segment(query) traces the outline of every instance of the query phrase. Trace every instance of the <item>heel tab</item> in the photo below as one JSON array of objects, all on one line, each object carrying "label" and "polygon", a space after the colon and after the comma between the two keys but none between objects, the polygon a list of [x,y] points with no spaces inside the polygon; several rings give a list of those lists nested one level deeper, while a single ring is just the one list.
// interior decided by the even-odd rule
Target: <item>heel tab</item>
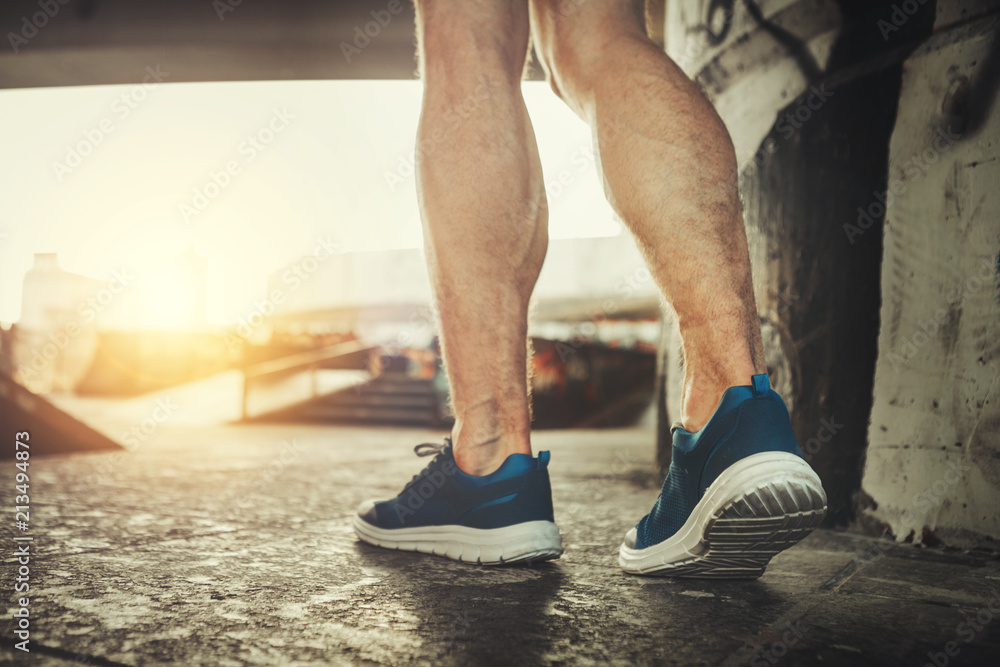
[{"label": "heel tab", "polygon": [[538,453],[537,459],[538,463],[536,469],[543,470],[547,468],[551,458],[551,455],[549,451],[542,451]]},{"label": "heel tab", "polygon": [[752,381],[752,389],[755,397],[766,396],[769,392],[771,387],[770,386],[769,377],[766,373],[762,374],[753,375],[751,379]]}]

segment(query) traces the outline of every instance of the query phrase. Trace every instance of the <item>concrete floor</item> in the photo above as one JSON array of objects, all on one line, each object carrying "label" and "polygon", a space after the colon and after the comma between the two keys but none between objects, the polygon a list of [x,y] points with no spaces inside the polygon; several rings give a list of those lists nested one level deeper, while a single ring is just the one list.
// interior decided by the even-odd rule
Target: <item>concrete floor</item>
[{"label": "concrete floor", "polygon": [[[619,572],[615,557],[622,534],[652,503],[657,492],[652,467],[652,434],[647,430],[541,432],[535,445],[551,451],[556,514],[567,548],[561,560],[532,567],[492,569],[459,564],[436,557],[384,551],[357,542],[348,522],[354,506],[365,497],[393,495],[427,460],[413,457],[412,445],[441,437],[425,431],[276,425],[189,427],[162,423],[132,452],[32,459],[30,467],[33,541],[30,656],[13,649],[11,621],[6,622],[0,662],[43,665],[486,664],[923,665],[936,655],[937,664],[994,665],[1000,655],[1000,619],[988,607],[1000,610],[1000,561],[995,553],[932,550],[882,544],[857,534],[821,530],[774,560],[763,578],[752,582],[707,582],[633,577]],[[3,589],[11,590],[13,548],[4,548]],[[129,424],[103,423],[104,430],[126,432]]]}]

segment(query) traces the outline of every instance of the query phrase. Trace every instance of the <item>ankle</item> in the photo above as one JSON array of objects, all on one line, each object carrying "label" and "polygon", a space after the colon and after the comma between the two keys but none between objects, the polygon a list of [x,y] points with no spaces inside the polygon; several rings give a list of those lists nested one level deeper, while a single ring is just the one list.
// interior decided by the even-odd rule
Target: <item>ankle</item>
[{"label": "ankle", "polygon": [[700,430],[713,416],[726,390],[734,386],[750,385],[752,377],[756,372],[752,363],[729,365],[726,372],[717,372],[721,369],[711,369],[716,372],[686,372],[681,407],[681,420],[684,429],[693,432]]},{"label": "ankle", "polygon": [[455,406],[456,420],[452,435],[453,453],[457,466],[466,474],[480,476],[495,472],[512,453],[531,454],[530,437],[530,423],[526,397],[519,401],[503,401],[496,399],[487,399],[471,405],[464,405],[460,403]]},{"label": "ankle", "polygon": [[456,429],[453,439],[453,452],[456,463],[460,470],[468,475],[481,476],[489,474],[497,470],[511,454],[532,454],[528,434],[504,433],[491,436],[480,432],[479,437],[465,435],[467,429]]},{"label": "ankle", "polygon": [[725,392],[729,387],[750,385],[753,375],[766,372],[759,330],[754,321],[741,326],[710,328],[705,329],[686,327],[681,331],[684,350],[684,382],[681,403],[681,421],[685,429],[693,432],[699,430],[711,419]]}]

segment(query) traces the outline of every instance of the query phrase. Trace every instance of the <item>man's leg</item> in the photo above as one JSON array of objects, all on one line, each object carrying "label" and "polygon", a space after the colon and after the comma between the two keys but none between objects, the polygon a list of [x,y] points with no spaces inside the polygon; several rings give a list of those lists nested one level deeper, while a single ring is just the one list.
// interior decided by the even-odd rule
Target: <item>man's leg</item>
[{"label": "man's leg", "polygon": [[645,36],[642,0],[531,0],[535,40],[555,90],[593,128],[606,193],[614,208],[634,233],[656,279],[678,316],[686,359],[682,411],[683,428],[674,430],[671,466],[652,510],[627,534],[618,554],[621,567],[631,573],[727,578],[759,577],[773,555],[797,542],[819,525],[827,503],[819,478],[802,458],[782,399],[769,387],[753,293],[747,244],[737,192],[737,168],[732,142],[718,115],[683,72]]},{"label": "man's leg", "polygon": [[421,70],[425,89],[418,134],[417,175],[426,251],[440,319],[443,354],[450,381],[456,421],[453,440],[456,463],[467,473],[481,475],[494,471],[511,453],[530,453],[530,413],[527,374],[527,306],[547,248],[547,211],[540,163],[532,129],[521,94],[520,82],[528,47],[529,24],[527,0],[471,0],[455,1],[417,0],[417,23]]},{"label": "man's leg", "polygon": [[736,185],[736,161],[731,141],[723,122],[693,83],[645,34],[642,0],[532,0],[534,40],[556,93],[592,127],[606,194],[618,214],[635,235],[657,283],[677,314],[686,359],[681,419],[688,430],[697,430],[708,421],[726,388],[747,383],[751,375],[766,371],[751,278],[749,258]]},{"label": "man's leg", "polygon": [[562,553],[561,538],[554,522],[547,452],[531,457],[527,370],[527,307],[547,246],[546,211],[540,161],[519,86],[528,44],[529,26],[527,0],[417,0],[417,19],[421,66],[425,89],[418,136],[417,177],[427,256],[439,314],[443,352],[451,384],[456,420],[451,447],[436,448],[437,456],[394,499],[363,502],[353,522],[360,539],[381,547],[432,553],[467,562],[497,564],[557,558]]}]

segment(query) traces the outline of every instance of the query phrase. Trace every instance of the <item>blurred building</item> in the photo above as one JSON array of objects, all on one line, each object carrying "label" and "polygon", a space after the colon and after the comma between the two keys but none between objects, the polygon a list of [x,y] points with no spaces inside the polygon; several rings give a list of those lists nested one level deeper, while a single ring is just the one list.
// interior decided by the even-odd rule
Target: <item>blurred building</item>
[{"label": "blurred building", "polygon": [[21,381],[34,391],[69,390],[85,374],[93,359],[96,349],[96,332],[99,318],[108,318],[114,301],[111,283],[62,270],[55,253],[38,253],[23,280],[21,317],[13,331],[11,354],[12,365]]},{"label": "blurred building", "polygon": [[83,312],[87,307],[87,301],[97,293],[105,285],[104,281],[66,271],[61,268],[56,253],[35,253],[33,266],[25,275],[22,287],[22,310],[18,325],[26,330],[45,331],[55,329],[71,320],[81,318]]},{"label": "blurred building", "polygon": [[[420,248],[338,254],[322,260],[307,256],[269,275],[266,308],[273,306],[273,316],[267,321],[276,333],[288,332],[320,334],[337,331],[351,331],[370,344],[400,347],[428,347],[436,334],[431,309],[432,295],[424,256]],[[552,240],[534,295],[533,324],[548,335],[574,335],[573,323],[589,322],[593,327],[611,331],[601,323],[613,320],[643,320],[659,317],[659,294],[632,239],[626,233],[611,237]],[[625,338],[635,337],[635,333],[624,333]]]},{"label": "blurred building", "polygon": [[182,381],[220,370],[228,363],[223,342],[207,332],[207,260],[190,248],[176,258],[171,269],[140,278],[126,269],[113,270],[105,281],[62,270],[54,253],[39,253],[23,280],[21,317],[10,333],[10,365],[17,379],[34,392],[86,390],[100,393],[141,391]]}]

